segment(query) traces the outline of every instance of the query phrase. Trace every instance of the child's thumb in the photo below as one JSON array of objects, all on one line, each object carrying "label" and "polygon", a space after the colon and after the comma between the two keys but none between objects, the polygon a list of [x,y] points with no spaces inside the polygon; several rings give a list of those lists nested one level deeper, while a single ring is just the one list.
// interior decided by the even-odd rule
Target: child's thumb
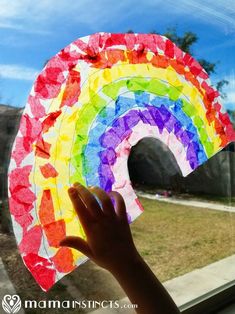
[{"label": "child's thumb", "polygon": [[85,255],[90,258],[92,258],[92,253],[87,242],[83,239],[79,237],[75,236],[68,236],[66,237],[60,241],[60,246],[65,246],[73,248],[79,251]]}]

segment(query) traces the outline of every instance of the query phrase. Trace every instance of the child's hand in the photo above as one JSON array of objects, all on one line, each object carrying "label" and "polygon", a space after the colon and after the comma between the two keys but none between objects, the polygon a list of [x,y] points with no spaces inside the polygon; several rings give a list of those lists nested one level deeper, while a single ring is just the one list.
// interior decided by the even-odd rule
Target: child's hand
[{"label": "child's hand", "polygon": [[[134,260],[138,259],[139,256],[133,242],[127,218],[125,203],[121,195],[116,192],[106,193],[98,187],[92,187],[88,189],[77,183],[69,189],[69,195],[86,235],[86,241],[80,237],[72,236],[67,237],[60,242],[61,246],[68,246],[76,249],[80,251],[100,266],[107,269],[112,272],[119,268],[121,263],[129,263]],[[115,209],[111,199],[112,198],[115,203]]]},{"label": "child's hand", "polygon": [[[86,241],[79,237],[73,236],[67,237],[61,241],[61,245],[72,247],[80,251],[100,266],[110,271],[118,281],[125,291],[131,302],[138,305],[137,313],[142,314],[148,313],[151,314],[178,314],[180,313],[173,301],[167,292],[138,253],[133,242],[128,222],[124,200],[120,194],[116,192],[109,193],[109,195],[99,188],[95,187],[87,189],[76,182],[73,187],[69,189],[69,195],[83,227],[86,237]],[[111,199],[111,198],[115,201],[115,210]]]}]

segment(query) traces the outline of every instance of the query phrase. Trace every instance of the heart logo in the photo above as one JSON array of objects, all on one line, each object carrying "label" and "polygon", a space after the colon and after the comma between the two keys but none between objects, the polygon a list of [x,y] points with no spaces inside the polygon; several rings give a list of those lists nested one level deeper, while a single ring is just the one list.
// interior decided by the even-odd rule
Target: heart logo
[{"label": "heart logo", "polygon": [[5,295],[2,301],[2,306],[3,310],[7,313],[18,313],[21,308],[21,300],[19,296],[17,295]]}]

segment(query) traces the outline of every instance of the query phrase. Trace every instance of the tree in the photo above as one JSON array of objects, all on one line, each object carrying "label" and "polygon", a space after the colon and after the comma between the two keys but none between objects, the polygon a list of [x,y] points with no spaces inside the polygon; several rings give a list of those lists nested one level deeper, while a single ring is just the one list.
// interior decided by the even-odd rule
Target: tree
[{"label": "tree", "polygon": [[235,110],[228,109],[227,111],[230,117],[231,121],[233,123],[234,129],[235,127]]}]

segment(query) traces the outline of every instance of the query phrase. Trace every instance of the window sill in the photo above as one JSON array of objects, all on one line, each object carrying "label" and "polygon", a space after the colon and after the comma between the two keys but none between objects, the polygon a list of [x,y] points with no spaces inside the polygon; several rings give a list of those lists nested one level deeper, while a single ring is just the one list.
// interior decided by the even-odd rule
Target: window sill
[{"label": "window sill", "polygon": [[173,279],[164,283],[164,285],[173,298],[175,302],[180,309],[182,313],[186,314],[207,313],[207,314],[212,313],[229,303],[235,299],[235,255],[228,257],[199,269],[193,271],[184,275]]}]

